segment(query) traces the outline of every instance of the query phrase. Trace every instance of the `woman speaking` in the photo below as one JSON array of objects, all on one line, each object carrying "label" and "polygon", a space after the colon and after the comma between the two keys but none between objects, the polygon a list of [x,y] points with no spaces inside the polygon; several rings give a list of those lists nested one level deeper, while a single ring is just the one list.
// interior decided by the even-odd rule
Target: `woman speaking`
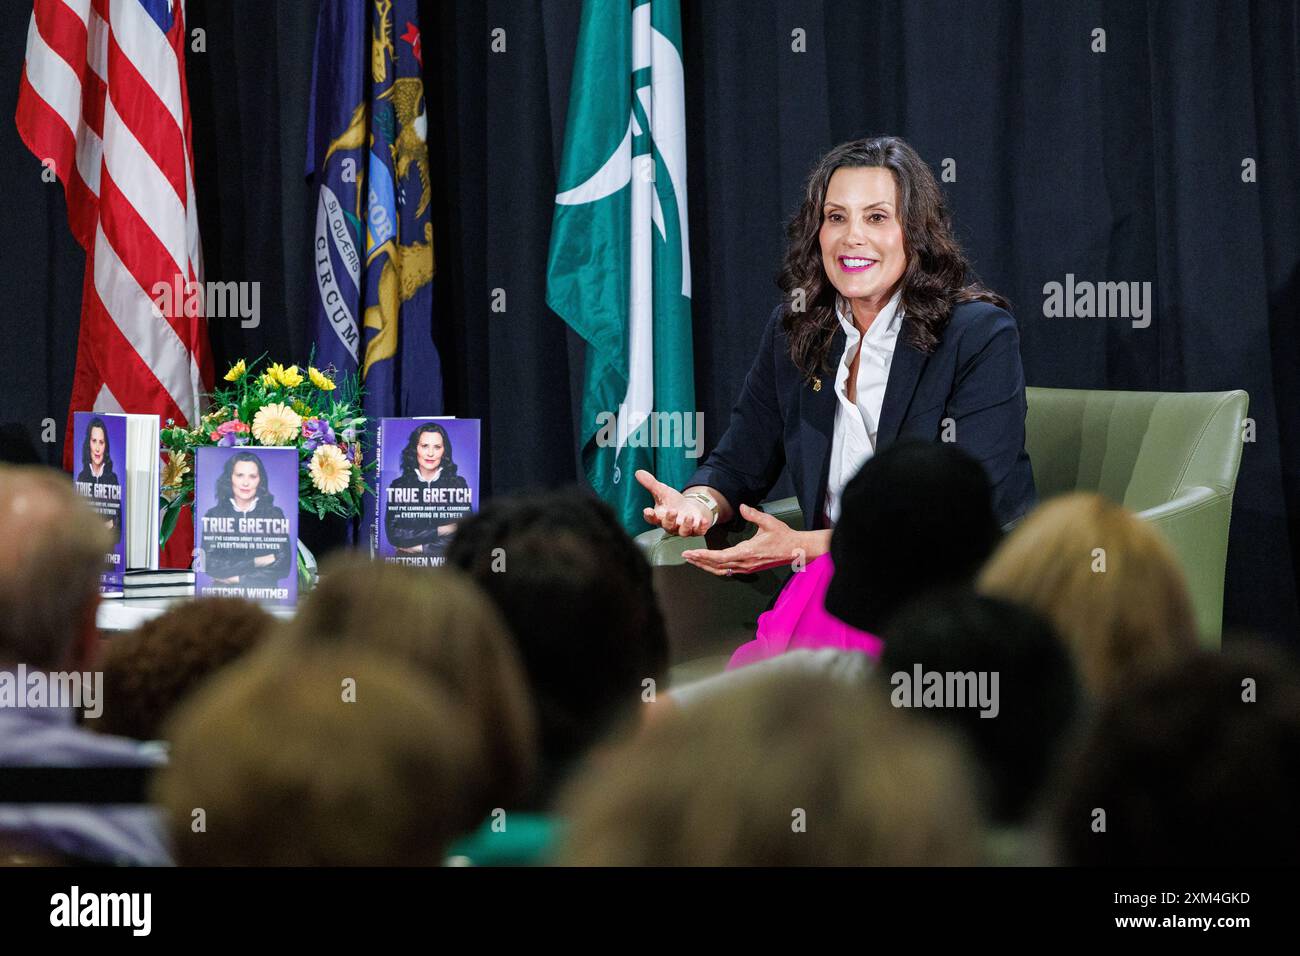
[{"label": "woman speaking", "polygon": [[[779,282],[785,297],[772,314],[724,435],[682,492],[639,470],[636,477],[655,499],[644,517],[670,534],[697,535],[737,514],[758,526],[753,537],[727,550],[690,549],[684,559],[717,575],[747,573],[792,562],[801,555],[808,565],[827,554],[843,488],[869,457],[904,438],[953,442],[985,466],[999,521],[1008,527],[1035,503],[1033,476],[1024,446],[1025,396],[1017,327],[1003,299],[973,280],[953,233],[940,188],[926,164],[909,144],[895,136],[850,141],[827,152],[811,173],[803,202],[788,230],[788,243]],[[788,466],[807,530],[797,531],[755,507],[775,484],[783,466]],[[807,588],[822,575],[799,574],[792,580]]]}]

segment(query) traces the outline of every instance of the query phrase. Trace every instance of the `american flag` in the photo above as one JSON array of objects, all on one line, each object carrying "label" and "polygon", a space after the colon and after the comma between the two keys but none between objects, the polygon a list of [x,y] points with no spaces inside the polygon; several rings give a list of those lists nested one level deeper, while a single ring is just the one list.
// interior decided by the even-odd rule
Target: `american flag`
[{"label": "american flag", "polygon": [[[66,433],[70,435],[74,411],[154,413],[183,425],[197,421],[202,393],[210,390],[214,377],[205,316],[183,306],[190,297],[159,295],[160,283],[177,290],[203,281],[184,56],[186,33],[183,0],[35,0],[16,114],[17,130],[27,146],[63,182],[71,231],[87,253],[77,356]],[[163,565],[187,567],[192,539],[191,523],[184,514],[163,555]],[[65,441],[64,467],[72,467],[72,441]]]},{"label": "american flag", "polygon": [[[187,38],[183,0],[35,0],[16,115],[18,130],[27,147],[63,181],[70,227],[87,254],[77,358],[69,413],[82,410],[155,414],[186,424],[196,421],[201,394],[212,387],[212,370],[205,315],[185,315],[184,299],[159,294],[159,282],[175,289],[203,281],[184,59]],[[66,442],[65,465],[70,465],[71,443]]]}]

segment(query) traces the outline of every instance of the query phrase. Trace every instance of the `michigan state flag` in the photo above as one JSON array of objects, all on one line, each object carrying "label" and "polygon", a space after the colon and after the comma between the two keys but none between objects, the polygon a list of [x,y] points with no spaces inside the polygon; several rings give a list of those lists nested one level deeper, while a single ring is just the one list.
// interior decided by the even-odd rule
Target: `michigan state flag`
[{"label": "michigan state flag", "polygon": [[439,357],[432,339],[434,257],[430,211],[431,185],[427,146],[428,120],[422,78],[422,51],[416,0],[323,0],[319,11],[308,130],[307,171],[315,189],[314,272],[316,289],[311,301],[311,327],[317,366],[360,373],[365,390],[364,407],[369,417],[435,415],[442,412],[442,380]]},{"label": "michigan state flag", "polygon": [[695,469],[699,437],[695,424],[687,214],[684,92],[678,0],[586,0],[583,7],[548,262],[547,304],[588,342],[581,430],[583,458],[589,481],[632,533],[647,529],[639,511],[652,501],[632,475],[641,467],[678,489]]}]

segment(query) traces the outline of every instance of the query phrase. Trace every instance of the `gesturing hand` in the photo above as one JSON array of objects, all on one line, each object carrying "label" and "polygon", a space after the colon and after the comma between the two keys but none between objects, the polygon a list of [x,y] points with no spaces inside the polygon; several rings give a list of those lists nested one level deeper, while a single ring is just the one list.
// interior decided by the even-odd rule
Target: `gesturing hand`
[{"label": "gesturing hand", "polygon": [[635,472],[635,479],[652,494],[654,506],[643,509],[643,515],[648,523],[660,527],[668,534],[684,536],[702,535],[709,529],[713,521],[713,516],[709,508],[696,498],[685,498],[682,493],[659,481],[648,471],[642,469]]},{"label": "gesturing hand", "polygon": [[[692,549],[682,552],[682,557],[693,565],[720,576],[751,573],[778,566],[789,565],[806,550],[804,534],[793,529],[776,517],[758,509],[742,504],[739,513],[746,520],[756,525],[758,530],[752,537],[732,547],[720,550]],[[811,559],[805,552],[805,559]]]}]

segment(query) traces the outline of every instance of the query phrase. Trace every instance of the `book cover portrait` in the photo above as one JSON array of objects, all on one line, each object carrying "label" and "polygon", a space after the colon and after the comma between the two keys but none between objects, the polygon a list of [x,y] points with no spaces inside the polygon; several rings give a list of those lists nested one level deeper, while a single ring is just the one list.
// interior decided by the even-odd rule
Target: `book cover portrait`
[{"label": "book cover portrait", "polygon": [[437,567],[445,562],[445,551],[457,524],[478,509],[480,437],[478,419],[407,419],[387,418],[382,420],[377,532],[377,553],[385,562]]},{"label": "book cover portrait", "polygon": [[121,589],[127,559],[126,538],[123,532],[126,502],[124,479],[126,475],[126,420],[123,416],[90,412],[79,412],[74,414],[73,465],[74,488],[113,532],[113,546],[105,555],[106,569],[101,578],[102,589]]},{"label": "book cover portrait", "polygon": [[199,447],[196,466],[196,594],[203,596],[235,596],[270,604],[293,604],[296,599],[296,550],[298,506],[298,452],[295,448],[231,447]]}]

